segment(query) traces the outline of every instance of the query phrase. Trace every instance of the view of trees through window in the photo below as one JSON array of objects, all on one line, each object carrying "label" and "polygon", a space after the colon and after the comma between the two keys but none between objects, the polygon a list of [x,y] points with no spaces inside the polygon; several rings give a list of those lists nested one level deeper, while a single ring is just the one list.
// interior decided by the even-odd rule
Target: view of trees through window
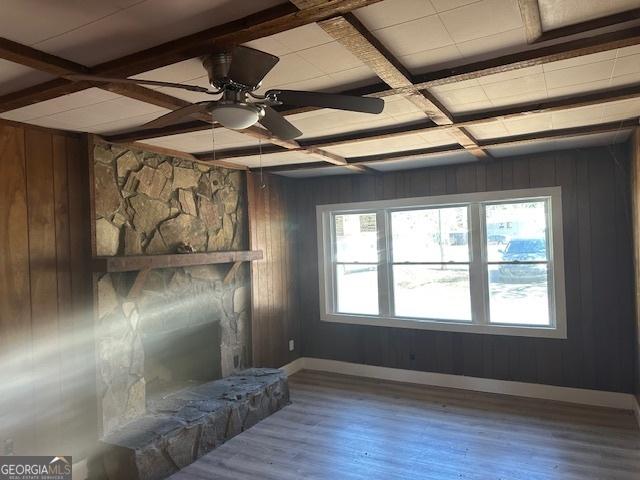
[{"label": "view of trees through window", "polygon": [[[549,266],[547,220],[547,199],[479,204],[471,210],[471,204],[333,215],[334,237],[334,272],[336,283],[336,306],[339,313],[379,315],[379,290],[386,288],[379,278],[380,268],[386,269],[389,292],[389,314],[396,317],[475,322],[472,303],[473,288],[479,289],[489,314],[482,313],[484,321],[497,324],[549,325]],[[389,251],[378,251],[379,215],[383,216],[390,237],[384,245],[389,245]],[[470,211],[478,215],[485,235],[470,235]],[[471,284],[472,268],[481,269],[481,274],[476,277],[477,286]],[[481,252],[480,258],[474,262],[472,251]],[[482,243],[474,250],[471,240]]]},{"label": "view of trees through window", "polygon": [[471,309],[469,275],[468,208],[464,206],[401,211],[391,211],[394,304],[396,316],[471,321]]}]

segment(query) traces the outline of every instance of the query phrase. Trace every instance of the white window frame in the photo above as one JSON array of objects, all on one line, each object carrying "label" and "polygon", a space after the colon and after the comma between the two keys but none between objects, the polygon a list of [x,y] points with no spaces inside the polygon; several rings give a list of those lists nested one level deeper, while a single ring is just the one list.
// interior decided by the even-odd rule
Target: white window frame
[{"label": "white window frame", "polygon": [[[320,317],[322,321],[341,323],[391,327],[504,335],[556,338],[567,338],[563,243],[561,187],[540,188],[473,193],[325,205],[316,206],[317,225],[320,308]],[[433,319],[413,318],[392,316],[391,254],[390,212],[395,209],[469,205],[470,286],[472,322]],[[548,269],[549,283],[550,325],[497,324],[488,322],[488,281],[484,272],[487,264],[484,203],[517,201],[547,200]],[[376,211],[378,228],[378,285],[379,315],[371,315],[338,313],[336,307],[337,294],[333,272],[333,258],[335,253],[332,216],[336,214],[372,213]]]}]

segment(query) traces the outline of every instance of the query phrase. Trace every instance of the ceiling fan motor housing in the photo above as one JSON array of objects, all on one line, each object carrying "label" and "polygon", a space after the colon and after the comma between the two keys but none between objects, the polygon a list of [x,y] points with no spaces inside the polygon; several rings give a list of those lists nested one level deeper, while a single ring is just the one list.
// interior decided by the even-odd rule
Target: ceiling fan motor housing
[{"label": "ceiling fan motor housing", "polygon": [[201,61],[208,75],[210,85],[219,89],[227,86],[231,86],[228,77],[228,75],[232,59],[231,53],[227,52],[220,52],[211,54],[201,57]]}]

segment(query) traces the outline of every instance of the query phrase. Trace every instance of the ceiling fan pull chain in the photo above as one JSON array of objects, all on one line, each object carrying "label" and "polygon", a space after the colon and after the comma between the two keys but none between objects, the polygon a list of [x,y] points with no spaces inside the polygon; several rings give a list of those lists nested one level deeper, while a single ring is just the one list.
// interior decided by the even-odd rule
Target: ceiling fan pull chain
[{"label": "ceiling fan pull chain", "polygon": [[211,127],[212,133],[212,156],[214,163],[216,159],[215,140],[215,122],[213,114],[212,115],[212,129]]},{"label": "ceiling fan pull chain", "polygon": [[260,184],[261,182],[260,188],[265,190],[266,186],[264,182],[263,168],[262,161],[262,145],[261,140],[262,139],[258,138],[259,148],[259,158],[260,178]]}]

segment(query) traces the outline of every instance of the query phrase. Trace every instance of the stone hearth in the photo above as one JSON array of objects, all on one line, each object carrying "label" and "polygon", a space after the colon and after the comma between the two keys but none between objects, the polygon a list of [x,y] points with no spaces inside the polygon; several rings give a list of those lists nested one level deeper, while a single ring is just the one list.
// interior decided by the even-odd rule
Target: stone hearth
[{"label": "stone hearth", "polygon": [[281,370],[265,369],[248,369],[237,375],[177,391],[163,398],[150,402],[146,414],[113,431],[102,440],[103,450],[98,467],[109,480],[161,480],[174,473],[289,403],[289,393],[286,375]]}]

